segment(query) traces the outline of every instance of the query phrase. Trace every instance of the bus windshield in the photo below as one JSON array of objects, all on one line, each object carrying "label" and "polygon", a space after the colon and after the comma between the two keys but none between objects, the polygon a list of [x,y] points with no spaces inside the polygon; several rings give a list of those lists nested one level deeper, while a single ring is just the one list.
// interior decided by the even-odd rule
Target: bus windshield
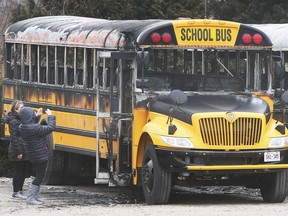
[{"label": "bus windshield", "polygon": [[[147,63],[145,70],[138,70],[138,87],[148,91],[169,91],[176,89],[187,91],[226,91],[228,92],[269,90],[272,88],[271,77],[271,42],[262,32],[258,32],[248,26],[240,25],[236,23],[207,20],[189,20],[187,21],[174,21],[170,26],[166,22],[166,26],[154,27],[151,29],[145,29],[146,32],[139,35],[139,42],[149,55],[149,63]],[[159,39],[155,36],[158,35]]]},{"label": "bus windshield", "polygon": [[[189,49],[179,50],[156,49],[149,51],[150,55],[149,57],[150,61],[144,76],[146,82],[144,86],[148,91],[170,90],[177,89],[185,91],[245,91],[245,89],[260,90],[267,90],[268,88],[267,82],[268,76],[267,59],[269,56],[269,52],[250,52],[235,50],[234,51],[228,50]],[[260,73],[253,73],[254,76],[247,77],[247,69],[255,68],[256,67],[262,68]],[[250,57],[250,62],[248,66],[248,60]]]}]

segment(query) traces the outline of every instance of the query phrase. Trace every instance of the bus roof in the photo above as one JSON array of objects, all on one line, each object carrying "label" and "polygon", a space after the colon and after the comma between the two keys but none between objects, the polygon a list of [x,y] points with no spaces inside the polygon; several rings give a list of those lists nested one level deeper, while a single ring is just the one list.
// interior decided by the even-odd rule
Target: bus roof
[{"label": "bus roof", "polygon": [[287,41],[288,35],[288,23],[285,23],[281,24],[251,24],[252,27],[259,29],[265,33],[270,39],[272,41],[273,47],[272,49],[275,51],[287,51],[288,49],[288,39]]},{"label": "bus roof", "polygon": [[[67,46],[74,46],[94,48],[113,49],[131,49],[141,46],[169,47],[173,46],[194,47],[219,47],[226,48],[238,46],[239,49],[252,48],[271,48],[272,45],[269,39],[263,32],[259,31],[263,38],[261,44],[245,44],[241,43],[241,38],[240,33],[258,34],[258,31],[251,27],[237,23],[225,21],[209,20],[110,20],[72,16],[47,16],[33,18],[17,22],[8,27],[4,35],[6,42],[15,43]],[[151,35],[157,31],[161,34],[168,32],[170,36],[168,43],[161,42],[157,44],[151,44]],[[219,30],[220,35],[219,38],[225,42],[225,44],[209,42],[210,33]],[[186,29],[186,41],[179,43],[179,38],[183,36],[181,30],[182,27]],[[188,41],[187,38],[191,38],[194,29],[198,35],[195,41]],[[201,37],[202,41],[199,43],[193,43]],[[226,42],[233,37],[233,39],[228,46]],[[190,28],[190,24],[195,29]],[[204,40],[206,36],[207,40]]]},{"label": "bus roof", "polygon": [[138,30],[146,26],[160,21],[158,20],[111,20],[72,16],[47,16],[45,17],[38,17],[20,21],[9,26],[5,33],[5,41],[16,42],[13,40],[17,38],[17,42],[22,43],[40,44],[52,45],[59,44],[75,46],[80,45],[78,46],[98,47],[110,49],[116,49],[130,45],[126,43],[125,36],[129,34],[133,35]]}]

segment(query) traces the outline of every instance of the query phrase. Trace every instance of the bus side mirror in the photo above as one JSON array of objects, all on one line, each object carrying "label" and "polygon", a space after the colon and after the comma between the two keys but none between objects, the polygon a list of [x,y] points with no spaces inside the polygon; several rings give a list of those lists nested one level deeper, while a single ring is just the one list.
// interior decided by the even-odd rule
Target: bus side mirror
[{"label": "bus side mirror", "polygon": [[173,135],[177,130],[177,129],[176,125],[172,124],[173,118],[173,117],[175,110],[178,110],[178,105],[180,105],[185,104],[188,100],[188,98],[183,91],[179,90],[174,90],[170,92],[169,96],[170,100],[175,106],[170,108],[170,112],[167,123],[169,122],[168,130],[168,134],[171,135]]},{"label": "bus side mirror", "polygon": [[174,90],[170,92],[169,97],[172,103],[177,106],[180,105],[185,104],[187,102],[188,98],[183,91],[179,90]]}]

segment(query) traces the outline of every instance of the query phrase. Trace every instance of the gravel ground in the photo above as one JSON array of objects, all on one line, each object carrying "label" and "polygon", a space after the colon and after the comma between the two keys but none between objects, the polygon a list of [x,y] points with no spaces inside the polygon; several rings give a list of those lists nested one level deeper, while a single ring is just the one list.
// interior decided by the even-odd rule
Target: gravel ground
[{"label": "gravel ground", "polygon": [[[35,215],[39,216],[44,215],[78,216],[85,215],[115,215],[119,216],[136,215],[155,215],[159,216],[176,215],[222,215],[220,216],[233,215],[287,215],[288,210],[287,201],[280,204],[265,204],[262,199],[258,190],[247,189],[242,187],[200,187],[191,189],[189,188],[174,188],[169,203],[166,205],[150,206],[146,205],[142,198],[138,196],[130,187],[126,188],[120,187],[109,187],[102,185],[78,186],[49,186],[43,185],[41,188],[41,198],[46,204],[39,206],[27,205],[24,200],[11,199],[12,186],[10,178],[0,178],[0,216],[13,215],[30,216]],[[28,186],[33,179],[30,178],[26,180],[24,190],[28,191]]]}]

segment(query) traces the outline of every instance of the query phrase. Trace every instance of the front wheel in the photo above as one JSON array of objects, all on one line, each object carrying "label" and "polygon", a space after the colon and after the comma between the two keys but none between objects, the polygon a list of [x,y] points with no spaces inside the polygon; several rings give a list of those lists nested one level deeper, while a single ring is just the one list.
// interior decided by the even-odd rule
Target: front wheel
[{"label": "front wheel", "polygon": [[281,171],[265,174],[264,178],[262,178],[262,182],[260,188],[261,194],[264,201],[268,203],[280,203],[284,201],[287,195],[288,189],[288,172],[287,170],[283,170]]},{"label": "front wheel", "polygon": [[171,173],[167,170],[163,169],[159,164],[158,159],[155,152],[155,146],[150,144],[146,147],[142,163],[142,177],[141,175],[143,191],[146,202],[151,205],[160,204],[164,204],[168,202],[170,194],[171,188]]}]

